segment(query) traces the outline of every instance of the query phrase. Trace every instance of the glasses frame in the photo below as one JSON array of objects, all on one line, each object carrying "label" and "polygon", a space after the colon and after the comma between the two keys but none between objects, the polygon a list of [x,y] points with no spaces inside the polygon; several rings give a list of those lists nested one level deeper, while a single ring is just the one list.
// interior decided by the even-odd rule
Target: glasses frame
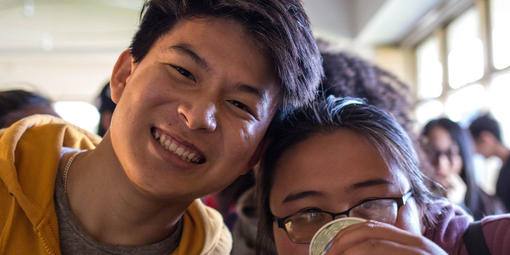
[{"label": "glasses frame", "polygon": [[446,150],[442,151],[438,149],[433,145],[426,138],[421,141],[421,143],[423,148],[426,155],[429,160],[433,165],[437,165],[440,159],[443,155],[451,162],[455,156],[461,156],[461,151],[459,145],[452,141],[452,145]]},{"label": "glasses frame", "polygon": [[[344,211],[337,213],[335,213],[318,209],[317,211],[328,214],[333,218],[330,220],[333,220],[339,216],[344,215],[348,217],[351,210],[364,203],[377,200],[394,200],[397,204],[397,212],[402,206],[406,204],[408,199],[412,196],[412,192],[413,191],[409,190],[400,197],[387,197],[371,198],[365,199],[361,201],[355,205]],[[304,209],[306,210],[301,210],[297,212],[282,218],[277,217],[273,215],[273,221],[276,221],[279,228],[281,228],[288,234],[289,234],[285,226],[285,221],[291,217],[300,214],[310,209]]]}]

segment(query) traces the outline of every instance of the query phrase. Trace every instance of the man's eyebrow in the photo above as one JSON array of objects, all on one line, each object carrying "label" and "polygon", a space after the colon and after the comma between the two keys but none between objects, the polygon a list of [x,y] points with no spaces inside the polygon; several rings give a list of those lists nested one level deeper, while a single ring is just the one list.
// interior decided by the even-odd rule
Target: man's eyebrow
[{"label": "man's eyebrow", "polygon": [[236,86],[236,90],[248,93],[254,95],[260,100],[264,100],[268,99],[265,97],[267,97],[266,93],[263,93],[263,91],[254,86],[246,84],[239,84]]},{"label": "man's eyebrow", "polygon": [[388,180],[381,178],[374,178],[376,179],[371,179],[363,181],[353,184],[349,187],[347,189],[348,192],[351,192],[361,188],[363,188],[381,185],[394,185],[394,183]]},{"label": "man's eyebrow", "polygon": [[193,61],[205,69],[210,69],[206,61],[196,53],[193,51],[192,46],[191,46],[187,44],[178,44],[176,45],[170,46],[168,49],[190,57]]},{"label": "man's eyebrow", "polygon": [[282,204],[291,202],[297,200],[302,199],[308,197],[318,197],[325,196],[324,193],[318,191],[308,190],[306,191],[299,192],[295,193],[292,193],[286,196],[282,202]]}]

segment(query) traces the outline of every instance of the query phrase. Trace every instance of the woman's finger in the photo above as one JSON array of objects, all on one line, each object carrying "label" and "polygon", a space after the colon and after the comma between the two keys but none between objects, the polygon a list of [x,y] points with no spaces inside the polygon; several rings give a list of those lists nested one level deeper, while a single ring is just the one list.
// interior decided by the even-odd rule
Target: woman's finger
[{"label": "woman's finger", "polygon": [[337,247],[331,247],[326,254],[331,255],[359,255],[363,254],[378,255],[397,254],[402,255],[418,255],[429,254],[422,252],[424,251],[416,247],[408,246],[393,242],[384,240],[366,240],[354,246],[350,247],[346,249],[340,249]]},{"label": "woman's finger", "polygon": [[397,244],[403,247],[411,247],[412,249],[416,249],[424,251],[441,251],[441,249],[431,241],[420,235],[416,235],[388,224],[378,222],[370,221],[368,222],[353,225],[343,230],[334,238],[332,246],[337,251],[343,252],[351,248],[366,242],[371,243],[381,241],[386,241]]}]

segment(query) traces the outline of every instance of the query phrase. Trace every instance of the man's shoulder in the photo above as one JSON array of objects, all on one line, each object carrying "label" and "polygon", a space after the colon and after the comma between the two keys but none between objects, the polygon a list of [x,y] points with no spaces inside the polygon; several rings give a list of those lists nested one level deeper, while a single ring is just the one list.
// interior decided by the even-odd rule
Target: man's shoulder
[{"label": "man's shoulder", "polygon": [[221,214],[214,209],[206,206],[197,198],[190,206],[187,210],[183,218],[184,222],[180,245],[179,244],[177,255],[179,251],[185,251],[185,254],[195,254],[196,248],[201,246],[197,242],[198,239],[202,245],[198,252],[200,254],[208,254],[212,255],[221,254],[229,254],[232,247],[232,236],[224,223]]},{"label": "man's shoulder", "polygon": [[508,157],[502,164],[502,165],[499,171],[499,175],[497,181],[497,187],[498,189],[505,188],[506,190],[508,183],[510,183],[510,157]]},{"label": "man's shoulder", "polygon": [[508,171],[506,172],[510,172],[510,154],[503,163],[501,168],[502,170],[504,169]]}]

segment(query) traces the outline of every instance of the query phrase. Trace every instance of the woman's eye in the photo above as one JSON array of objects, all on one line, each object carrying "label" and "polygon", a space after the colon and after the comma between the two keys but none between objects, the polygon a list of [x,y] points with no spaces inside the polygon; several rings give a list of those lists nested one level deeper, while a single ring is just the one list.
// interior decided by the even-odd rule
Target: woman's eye
[{"label": "woman's eye", "polygon": [[230,103],[236,107],[250,114],[250,115],[254,115],[253,114],[249,107],[242,103],[238,101],[234,100],[226,100]]},{"label": "woman's eye", "polygon": [[367,210],[372,209],[374,208],[376,204],[372,202],[367,202],[362,204],[361,203],[360,208]]},{"label": "woman's eye", "polygon": [[324,221],[326,217],[325,213],[319,210],[315,209],[314,210],[310,210],[303,213],[302,215],[307,222],[315,222],[320,221],[320,222]]},{"label": "woman's eye", "polygon": [[194,77],[190,72],[183,68],[178,66],[172,65],[171,64],[172,68],[173,68],[183,76],[191,80],[195,81],[195,78]]},{"label": "woman's eye", "polygon": [[392,200],[384,199],[380,199],[378,200],[368,201],[360,205],[359,208],[363,210],[375,210],[373,211],[383,210],[386,208],[390,208],[394,206],[392,206],[395,202]]},{"label": "woman's eye", "polygon": [[309,212],[306,214],[306,218],[307,217],[309,221],[311,221],[316,218],[320,216],[320,213],[318,212]]}]

